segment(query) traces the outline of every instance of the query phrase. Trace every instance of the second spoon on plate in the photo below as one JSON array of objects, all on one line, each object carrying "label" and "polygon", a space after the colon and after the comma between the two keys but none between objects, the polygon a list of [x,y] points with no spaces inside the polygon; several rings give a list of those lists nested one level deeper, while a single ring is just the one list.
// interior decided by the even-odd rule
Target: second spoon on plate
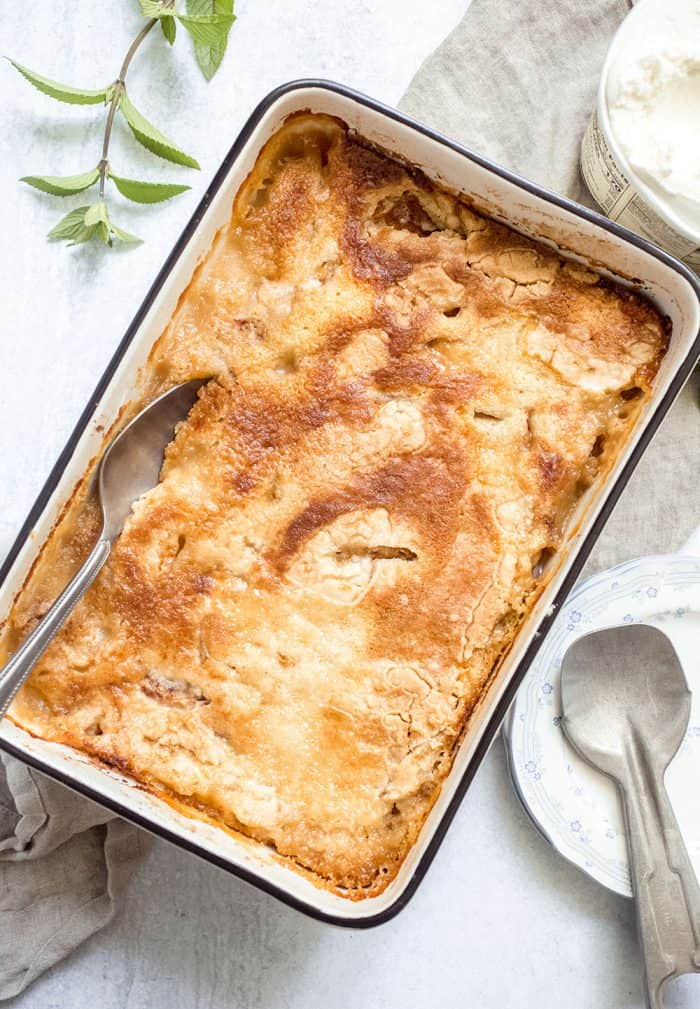
[{"label": "second spoon on plate", "polygon": [[700,890],[664,786],[664,773],[684,737],[689,718],[691,697],[679,659],[669,639],[658,628],[642,625],[626,625],[595,632],[578,639],[567,651],[562,669],[563,727],[568,739],[583,757],[618,783],[622,794],[633,883],[650,1009],[662,1009],[662,989],[668,980],[689,973],[700,973]]}]

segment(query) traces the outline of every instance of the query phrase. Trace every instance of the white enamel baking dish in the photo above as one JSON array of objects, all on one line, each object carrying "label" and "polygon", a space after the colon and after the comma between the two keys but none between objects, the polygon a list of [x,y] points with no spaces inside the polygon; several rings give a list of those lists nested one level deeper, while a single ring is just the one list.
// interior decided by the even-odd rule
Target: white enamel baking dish
[{"label": "white enamel baking dish", "polygon": [[638,421],[633,437],[607,478],[589,492],[571,526],[572,534],[553,568],[551,579],[468,725],[450,773],[416,843],[397,876],[381,895],[355,902],[326,891],[275,858],[267,849],[181,814],[113,770],[104,768],[69,748],[35,739],[5,719],[0,728],[0,747],[145,828],[202,857],[317,918],[345,926],[362,927],[384,922],[404,907],[424,875],[467,788],[551,622],[575,580],[593,544],[639,458],[700,355],[700,286],[696,277],[679,262],[620,227],[511,174],[394,111],[338,85],[317,81],[291,83],[270,94],[252,114],[146,297],[40,495],[0,573],[0,620],[4,620],[39,550],[122,405],[132,397],[137,373],[167,322],[196,265],[205,256],[215,233],[228,221],[236,192],[254,165],[259,150],[289,114],[306,109],[338,116],[363,138],[413,164],[451,189],[463,193],[495,217],[647,293],[672,322],[671,344],[655,383],[654,395]]}]

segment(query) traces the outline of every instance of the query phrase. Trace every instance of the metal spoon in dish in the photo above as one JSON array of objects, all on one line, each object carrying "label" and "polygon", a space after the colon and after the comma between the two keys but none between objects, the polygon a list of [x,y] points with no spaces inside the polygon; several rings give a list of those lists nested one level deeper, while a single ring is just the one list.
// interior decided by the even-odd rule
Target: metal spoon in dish
[{"label": "metal spoon in dish", "polygon": [[689,973],[700,973],[700,890],[664,786],[664,774],[686,733],[691,707],[691,697],[679,659],[670,640],[659,629],[643,625],[625,625],[595,632],[578,639],[567,651],[562,668],[563,727],[567,737],[583,758],[618,782],[625,811],[632,878],[650,1009],[663,1009],[661,990],[670,979]]},{"label": "metal spoon in dish", "polygon": [[158,482],[166,446],[172,439],[176,425],[185,418],[193,405],[203,381],[195,380],[174,387],[159,397],[145,408],[110,442],[99,463],[96,475],[96,487],[102,515],[102,528],[93,549],[71,581],[41,620],[0,671],[0,718],[5,714],[10,704],[34,666],[107,560],[113,543],[121,531],[135,501]]}]

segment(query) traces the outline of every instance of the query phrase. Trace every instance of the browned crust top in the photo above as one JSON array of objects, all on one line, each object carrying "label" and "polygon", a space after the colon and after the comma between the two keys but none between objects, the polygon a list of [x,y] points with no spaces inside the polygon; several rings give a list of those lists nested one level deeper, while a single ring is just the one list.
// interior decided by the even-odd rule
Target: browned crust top
[{"label": "browned crust top", "polygon": [[[416,173],[354,141],[340,123],[322,116],[299,115],[271,139],[237,200],[230,225],[222,231],[150,357],[143,397],[195,376],[211,378],[168,450],[160,484],[138,503],[103,572],[37,667],[11,714],[38,735],[68,743],[126,771],[182,808],[263,842],[326,885],[355,899],[379,892],[394,877],[434,801],[470,714],[542,585],[537,562],[561,548],[567,517],[587,487],[608,467],[645,401],[668,340],[667,326],[649,302],[483,216]],[[52,540],[13,613],[4,644],[12,649],[78,563],[95,533],[95,513],[79,501]]]}]

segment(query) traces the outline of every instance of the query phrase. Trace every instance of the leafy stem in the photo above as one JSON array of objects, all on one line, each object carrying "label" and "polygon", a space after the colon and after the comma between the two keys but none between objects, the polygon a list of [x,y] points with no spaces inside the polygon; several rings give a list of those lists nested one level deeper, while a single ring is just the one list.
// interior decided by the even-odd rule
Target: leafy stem
[{"label": "leafy stem", "polygon": [[117,79],[112,86],[112,93],[105,127],[101,160],[99,164],[99,193],[100,199],[104,199],[105,185],[109,169],[108,154],[114,119],[124,90],[126,75],[131,62],[137,50],[154,26],[159,22],[154,17],[141,29],[130,45],[122,64]]},{"label": "leafy stem", "polygon": [[172,47],[175,41],[179,22],[193,40],[195,58],[206,79],[210,79],[220,66],[226,50],[229,32],[234,21],[233,0],[186,0],[186,13],[178,13],[175,0],[137,0],[146,22],[133,40],[126,53],[115,81],[105,88],[85,89],[56,82],[14,61],[10,61],[17,71],[39,91],[61,102],[76,105],[102,104],[108,106],[100,160],[94,168],[69,176],[34,175],[23,177],[22,181],[43,192],[58,196],[76,195],[98,183],[98,199],[96,203],[71,210],[49,233],[50,238],[67,240],[72,244],[83,243],[94,238],[112,246],[114,238],[125,244],[140,241],[113,223],[105,199],[106,184],[109,179],[121,195],[135,203],[150,204],[168,200],[189,189],[187,185],[136,180],[115,174],[109,160],[110,144],[117,112],[123,116],[135,139],[153,154],[174,164],[199,169],[199,163],[160,131],[133,104],[126,90],[126,76],[136,52],[156,24],[160,24],[163,36]]}]

